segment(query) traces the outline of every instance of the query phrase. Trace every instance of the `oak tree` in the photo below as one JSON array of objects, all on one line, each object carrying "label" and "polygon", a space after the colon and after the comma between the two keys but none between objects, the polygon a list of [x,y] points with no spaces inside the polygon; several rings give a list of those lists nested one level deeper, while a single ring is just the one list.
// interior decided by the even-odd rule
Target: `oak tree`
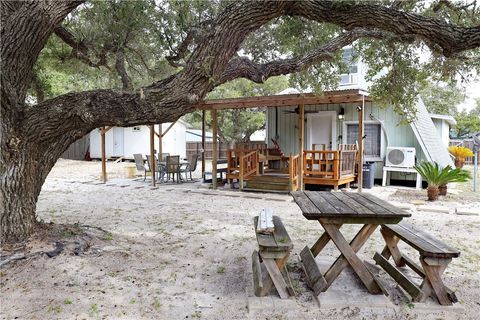
[{"label": "oak tree", "polygon": [[[85,13],[104,2],[85,2],[81,0],[5,1],[1,2],[1,40],[0,203],[1,242],[22,240],[30,233],[36,221],[35,212],[36,204],[42,185],[55,162],[69,145],[95,128],[103,126],[128,126],[169,122],[195,110],[208,93],[221,84],[239,78],[261,83],[274,76],[299,72],[298,81],[307,83],[324,74],[341,49],[358,41],[358,51],[371,63],[377,53],[385,65],[372,64],[372,70],[388,65],[386,76],[380,79],[373,91],[379,94],[386,88],[393,102],[415,93],[414,83],[424,65],[412,55],[416,48],[428,48],[433,54],[429,71],[447,75],[479,66],[480,29],[476,1],[462,3],[440,0],[432,2],[402,1],[387,1],[365,2],[341,0],[295,1],[256,1],[214,2],[215,6],[200,10],[202,15],[188,15],[189,9],[201,7],[199,0],[184,4],[178,1],[144,1],[139,4],[154,7],[150,22],[156,26],[156,34],[137,28],[135,19],[126,27],[134,32],[126,37],[117,37],[118,30],[105,28],[107,35],[92,43],[78,37],[62,23],[75,10]],[[94,68],[116,69],[122,88],[101,86],[90,90],[72,92],[41,100],[41,90],[35,90],[35,67],[41,51],[54,34],[71,48],[73,56]],[[173,69],[146,85],[129,81],[128,76],[128,56],[138,40],[157,36],[170,40],[171,54],[163,57]],[[112,25],[120,9],[112,7],[120,1],[108,1],[102,5],[112,5],[111,15],[95,21],[106,26]],[[276,29],[284,29],[299,46],[284,43],[286,38],[271,38]],[[264,43],[264,55],[244,47],[253,41]],[[165,12],[178,10],[182,13],[173,22]],[[29,90],[38,92],[37,103],[31,103],[28,97]],[[176,43],[170,32],[181,34],[182,42]],[[330,30],[316,38],[316,30]],[[130,36],[137,37],[135,41],[130,41]],[[115,59],[114,65],[108,59]]]}]

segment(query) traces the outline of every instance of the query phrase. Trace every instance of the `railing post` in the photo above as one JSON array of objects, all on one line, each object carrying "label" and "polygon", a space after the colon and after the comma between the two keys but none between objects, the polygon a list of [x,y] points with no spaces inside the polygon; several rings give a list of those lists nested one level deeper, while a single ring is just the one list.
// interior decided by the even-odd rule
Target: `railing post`
[{"label": "railing post", "polygon": [[337,151],[334,153],[333,168],[333,173],[334,179],[339,179],[339,151]]},{"label": "railing post", "polygon": [[294,162],[293,157],[291,153],[290,152],[289,161],[289,187],[290,191],[293,191],[293,180]]},{"label": "railing post", "polygon": [[244,179],[243,174],[244,176],[244,155],[243,155],[239,157],[239,189],[242,190],[243,190],[243,185]]}]

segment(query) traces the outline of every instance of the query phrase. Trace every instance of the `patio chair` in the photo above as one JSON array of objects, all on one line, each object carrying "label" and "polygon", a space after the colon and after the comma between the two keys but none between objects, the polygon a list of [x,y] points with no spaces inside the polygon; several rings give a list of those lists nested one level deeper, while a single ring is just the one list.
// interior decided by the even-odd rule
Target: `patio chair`
[{"label": "patio chair", "polygon": [[[156,166],[155,167],[156,171],[158,174],[158,180],[162,182],[164,181],[165,170],[165,166],[160,163],[159,162],[155,156],[155,161]],[[147,160],[147,164],[150,169],[151,167],[151,157],[150,155],[146,155]]]},{"label": "patio chair", "polygon": [[138,171],[144,171],[144,181],[146,180],[146,176],[147,172],[150,172],[150,166],[146,167],[144,162],[142,154],[133,154],[135,162],[136,167]]},{"label": "patio chair", "polygon": [[170,175],[172,175],[172,181],[175,182],[175,173],[177,176],[177,183],[180,183],[180,156],[176,155],[177,156],[167,156],[166,159],[166,167],[167,181],[170,180]]},{"label": "patio chair", "polygon": [[166,162],[166,157],[171,155],[169,154],[171,153],[161,153],[159,161],[162,162]]},{"label": "patio chair", "polygon": [[190,180],[193,181],[192,174],[196,169],[198,161],[199,155],[197,154],[193,154],[188,157],[188,163],[184,170],[181,170],[181,172],[185,172],[185,177],[187,181],[188,179],[187,173],[188,175],[188,172],[190,176]]}]

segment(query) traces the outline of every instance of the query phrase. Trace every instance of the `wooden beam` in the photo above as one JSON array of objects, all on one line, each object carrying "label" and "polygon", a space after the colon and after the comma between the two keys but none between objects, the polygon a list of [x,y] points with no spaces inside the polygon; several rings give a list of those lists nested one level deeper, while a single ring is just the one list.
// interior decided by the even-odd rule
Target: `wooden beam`
[{"label": "wooden beam", "polygon": [[218,123],[217,114],[217,110],[211,110],[212,124],[212,136],[213,140],[212,143],[212,153],[213,151],[212,158],[212,187],[213,189],[217,189],[217,160],[218,156],[217,151],[218,153],[217,136],[217,129]]},{"label": "wooden beam", "polygon": [[202,110],[244,108],[264,107],[287,106],[292,106],[301,104],[306,105],[312,105],[338,103],[361,103],[363,98],[366,93],[360,90],[355,90],[330,91],[324,92],[324,95],[308,94],[292,94],[268,96],[221,99],[205,100],[198,108]]},{"label": "wooden beam", "polygon": [[201,140],[202,152],[201,156],[202,158],[202,168],[201,166],[202,174],[202,179],[203,179],[205,172],[205,146],[206,148],[205,141],[205,126],[206,116],[206,112],[204,109],[202,112],[202,142]]},{"label": "wooden beam", "polygon": [[106,183],[107,179],[106,166],[106,160],[105,141],[105,134],[108,130],[105,129],[103,126],[100,132],[101,136],[101,149],[102,169],[102,179],[103,183]]},{"label": "wooden beam", "polygon": [[166,131],[162,133],[162,137],[164,137],[168,132],[176,123],[177,121],[173,122],[172,122],[169,127],[165,130]]},{"label": "wooden beam", "polygon": [[305,120],[304,105],[300,103],[299,108],[299,118],[298,116],[299,122],[299,133],[298,131],[299,137],[299,161],[300,165],[298,167],[299,172],[298,179],[299,187],[298,187],[300,191],[304,190],[303,179],[303,165],[304,137],[304,126]]},{"label": "wooden beam", "polygon": [[364,148],[363,138],[364,134],[364,114],[365,102],[363,99],[362,104],[359,108],[358,113],[358,150],[359,154],[358,159],[358,192],[362,192],[363,184],[363,162],[364,156],[363,158]]},{"label": "wooden beam", "polygon": [[106,126],[102,127],[101,132],[102,133],[104,134],[108,132],[108,131],[114,127],[110,126],[104,127]]},{"label": "wooden beam", "polygon": [[396,267],[389,263],[383,256],[376,252],[373,258],[377,264],[381,266],[383,270],[391,276],[404,290],[412,297],[413,301],[421,301],[423,296],[422,290],[412,281],[406,276]]},{"label": "wooden beam", "polygon": [[161,161],[161,157],[163,152],[163,144],[162,140],[163,136],[162,132],[163,130],[162,125],[164,124],[160,123],[159,126],[159,134],[157,135],[158,139],[159,146],[158,157],[159,161]]},{"label": "wooden beam", "polygon": [[150,125],[150,155],[151,159],[150,163],[151,169],[150,167],[151,175],[152,185],[154,188],[156,183],[155,174],[155,164],[156,166],[155,155],[154,142],[155,134],[154,125]]}]

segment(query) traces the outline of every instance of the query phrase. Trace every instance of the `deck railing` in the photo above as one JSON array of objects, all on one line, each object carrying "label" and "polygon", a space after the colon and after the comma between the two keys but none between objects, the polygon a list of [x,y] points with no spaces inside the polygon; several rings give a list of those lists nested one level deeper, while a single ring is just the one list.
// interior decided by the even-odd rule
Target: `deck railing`
[{"label": "deck railing", "polygon": [[303,159],[303,174],[306,175],[316,176],[324,178],[339,179],[340,177],[339,171],[340,151],[336,150],[304,150]]},{"label": "deck railing", "polygon": [[259,150],[246,150],[228,149],[227,152],[227,177],[230,175],[234,175],[239,181],[241,190],[243,187],[243,183],[244,179],[249,177],[253,175],[258,175],[259,171]]},{"label": "deck railing", "polygon": [[340,173],[340,177],[342,177],[348,175],[354,175],[355,173],[355,166],[357,162],[357,150],[341,150],[340,153],[340,170],[339,168]]},{"label": "deck railing", "polygon": [[322,178],[335,179],[339,179],[345,176],[355,174],[355,169],[357,150],[343,150],[305,150],[303,160],[303,174],[305,175],[314,176]]},{"label": "deck railing", "polygon": [[290,155],[289,160],[289,180],[290,190],[292,191],[296,191],[298,190],[299,182],[299,155]]}]

